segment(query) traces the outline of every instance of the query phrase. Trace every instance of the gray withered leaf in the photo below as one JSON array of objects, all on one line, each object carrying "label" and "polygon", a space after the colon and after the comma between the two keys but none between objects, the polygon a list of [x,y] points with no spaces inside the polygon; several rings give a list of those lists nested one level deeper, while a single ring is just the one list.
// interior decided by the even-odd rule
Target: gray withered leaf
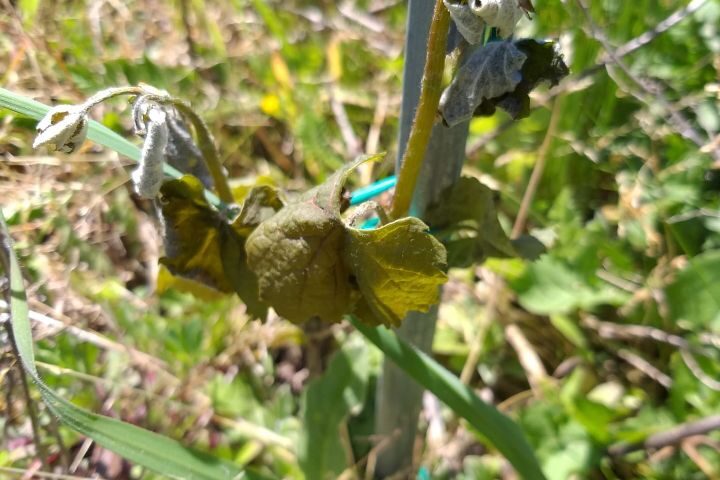
[{"label": "gray withered leaf", "polygon": [[451,84],[446,88],[441,97],[439,109],[446,125],[453,126],[470,119],[480,105],[490,99],[496,98],[514,90],[522,79],[520,71],[527,56],[511,42],[492,42],[474,52],[465,64],[461,66]]},{"label": "gray withered leaf", "polygon": [[476,109],[475,116],[488,116],[494,114],[497,107],[503,109],[514,119],[526,118],[530,112],[530,99],[529,94],[541,83],[546,82],[553,86],[558,84],[563,78],[569,74],[569,70],[555,42],[538,41],[533,39],[523,39],[515,42],[515,46],[527,56],[527,60],[523,64],[520,72],[521,80],[513,90],[500,96],[484,100]]},{"label": "gray withered leaf", "polygon": [[206,189],[213,190],[213,182],[212,177],[206,165],[201,152],[193,139],[189,128],[183,119],[173,107],[164,107],[167,113],[167,123],[169,134],[168,142],[165,148],[165,154],[167,163],[184,173],[190,174],[200,179]]},{"label": "gray withered leaf", "polygon": [[475,45],[480,43],[484,40],[485,27],[485,23],[482,18],[474,13],[471,9],[467,1],[457,0],[444,0],[444,3],[453,20],[456,25],[458,30],[468,43]]},{"label": "gray withered leaf", "polygon": [[515,248],[499,223],[492,190],[473,177],[461,177],[458,182],[443,195],[441,201],[429,209],[426,219],[436,236],[446,246],[449,267],[464,268],[483,261],[488,257],[512,257],[517,255]]},{"label": "gray withered leaf", "polygon": [[483,19],[489,26],[497,28],[501,38],[506,38],[513,34],[517,22],[522,18],[526,11],[526,7],[521,6],[519,0],[468,0],[469,7],[473,13]]}]

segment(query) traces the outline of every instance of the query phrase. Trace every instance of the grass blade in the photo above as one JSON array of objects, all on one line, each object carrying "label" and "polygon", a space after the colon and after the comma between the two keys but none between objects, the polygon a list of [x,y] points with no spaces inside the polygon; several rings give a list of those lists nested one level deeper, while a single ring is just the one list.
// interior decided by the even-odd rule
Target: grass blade
[{"label": "grass blade", "polygon": [[521,429],[516,423],[493,407],[480,400],[475,393],[455,376],[427,355],[402,340],[392,331],[384,327],[370,327],[351,317],[353,326],[410,376],[434,394],[458,415],[466,420],[489,440],[507,459],[523,478],[532,480],[545,478],[537,460]]},{"label": "grass blade", "polygon": [[104,447],[115,452],[133,462],[165,475],[175,478],[207,480],[242,478],[251,479],[260,478],[256,474],[241,471],[238,467],[204,453],[194,451],[169,438],[118,420],[93,413],[78,407],[59,396],[42,381],[35,366],[31,328],[28,317],[29,312],[23,280],[18,260],[13,249],[5,219],[0,210],[0,258],[10,282],[10,325],[22,366],[38,388],[46,405],[61,421],[74,430],[91,438]]}]

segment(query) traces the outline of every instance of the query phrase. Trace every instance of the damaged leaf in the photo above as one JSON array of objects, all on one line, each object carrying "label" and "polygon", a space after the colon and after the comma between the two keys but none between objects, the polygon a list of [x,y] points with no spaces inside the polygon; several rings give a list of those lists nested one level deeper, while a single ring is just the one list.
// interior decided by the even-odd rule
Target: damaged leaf
[{"label": "damaged leaf", "polygon": [[451,84],[446,88],[441,97],[440,104],[440,112],[446,125],[455,126],[471,118],[478,107],[489,99],[497,98],[516,88],[522,79],[520,70],[527,57],[512,42],[493,42],[473,52],[467,62],[461,66]]},{"label": "damaged leaf", "polygon": [[[203,184],[195,177],[186,175],[179,179],[165,182],[161,188],[161,206],[163,217],[166,256],[159,260],[174,277],[181,277],[185,280],[176,282],[172,285],[181,288],[188,285],[187,281],[196,282],[222,292],[235,292],[246,305],[249,313],[255,317],[264,318],[267,308],[259,299],[257,280],[254,274],[247,267],[244,246],[246,235],[240,224],[231,224],[209,205],[205,198]],[[246,203],[263,203],[257,199],[256,189],[252,189],[246,199]],[[201,290],[190,287],[190,291]]]},{"label": "damaged leaf", "polygon": [[[346,234],[347,245],[344,255],[354,274],[362,299],[357,311],[358,316],[367,323],[399,326],[402,320],[409,311],[425,311],[439,301],[440,287],[447,279],[444,271],[446,267],[446,254],[442,244],[427,232],[427,226],[417,218],[407,217],[373,230],[360,230],[348,227]],[[371,317],[366,316],[368,311],[372,313]]]},{"label": "damaged leaf", "polygon": [[438,301],[438,286],[444,282],[444,247],[426,232],[426,227],[420,220],[409,218],[399,220],[373,231],[361,231],[347,226],[340,215],[344,205],[343,187],[349,173],[363,162],[382,158],[377,156],[363,157],[344,167],[321,185],[300,196],[297,202],[287,205],[271,218],[261,223],[248,237],[246,248],[249,267],[258,277],[261,298],[288,320],[298,323],[314,318],[329,322],[339,322],[343,315],[355,311],[366,312],[360,316],[370,323],[396,326],[409,310],[425,310]]},{"label": "damaged leaf", "polygon": [[[453,126],[474,116],[488,116],[494,114],[497,107],[503,109],[514,119],[526,118],[530,112],[530,92],[543,82],[547,82],[552,86],[557,85],[561,79],[568,75],[569,70],[554,42],[541,42],[531,39],[525,39],[513,43],[505,42],[493,42],[475,52],[468,63],[458,72],[458,76],[443,94],[440,105],[440,111],[446,125]],[[520,63],[504,64],[503,76],[489,77],[486,68],[494,68],[487,55],[509,54],[505,50],[515,52],[508,58],[523,59]],[[489,47],[498,43],[506,45],[486,51]],[[508,89],[508,78],[515,83]],[[493,87],[489,82],[496,82]],[[513,73],[512,68],[518,68]],[[459,80],[461,73],[464,77]]]},{"label": "damaged leaf", "polygon": [[515,248],[499,223],[493,197],[493,191],[474,177],[461,177],[458,182],[443,195],[441,203],[430,208],[427,215],[427,221],[437,237],[446,246],[448,253],[448,265],[452,268],[464,268],[483,261],[488,257],[497,257],[504,258],[516,256]]},{"label": "damaged leaf", "polygon": [[350,274],[342,258],[345,227],[340,216],[342,199],[342,188],[349,173],[360,164],[381,157],[376,155],[360,158],[342,168],[323,183],[302,195],[297,202],[287,205],[274,216],[260,224],[247,239],[246,248],[250,269],[257,274],[261,298],[272,306],[281,315],[293,322],[300,323],[316,317],[328,322],[338,322],[350,308],[351,287],[349,281]]},{"label": "damaged leaf", "polygon": [[528,57],[521,69],[521,81],[514,90],[499,97],[490,99],[482,103],[475,112],[475,116],[488,116],[494,114],[496,106],[503,109],[515,120],[527,117],[530,113],[530,100],[529,95],[541,82],[547,82],[552,86],[557,85],[563,78],[569,74],[569,70],[564,61],[562,56],[554,42],[541,42],[531,39],[522,39],[514,44]]},{"label": "damaged leaf", "polygon": [[472,45],[476,45],[480,43],[484,40],[485,28],[485,23],[482,18],[475,14],[471,9],[467,2],[458,0],[444,0],[444,4],[451,16],[458,30],[468,43]]}]

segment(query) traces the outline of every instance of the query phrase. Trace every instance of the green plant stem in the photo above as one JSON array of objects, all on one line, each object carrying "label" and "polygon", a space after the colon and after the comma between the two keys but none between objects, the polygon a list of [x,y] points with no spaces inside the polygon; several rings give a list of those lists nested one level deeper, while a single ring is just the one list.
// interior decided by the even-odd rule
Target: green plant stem
[{"label": "green plant stem", "polygon": [[450,23],[450,16],[442,0],[437,0],[434,11],[429,34],[427,55],[423,75],[421,94],[399,175],[392,210],[392,217],[396,219],[406,215],[409,209],[437,113],[437,109],[442,91],[442,82],[446,52],[448,32]]}]

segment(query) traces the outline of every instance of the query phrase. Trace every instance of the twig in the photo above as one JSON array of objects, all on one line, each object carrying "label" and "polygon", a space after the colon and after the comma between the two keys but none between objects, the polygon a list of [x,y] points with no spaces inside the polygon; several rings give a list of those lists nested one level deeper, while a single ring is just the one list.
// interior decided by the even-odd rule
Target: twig
[{"label": "twig", "polygon": [[[95,332],[84,330],[76,326],[66,324],[61,321],[35,311],[31,309],[28,314],[30,320],[34,322],[45,326],[52,330],[52,334],[56,334],[60,332],[64,331],[74,336],[84,342],[90,343],[103,349],[126,353],[141,361],[144,365],[152,365],[159,368],[163,367],[164,363],[153,356],[115,342]],[[0,313],[0,323],[6,323],[9,318],[9,314],[5,313]],[[0,310],[7,310],[9,307],[6,301],[0,299]]]},{"label": "twig", "polygon": [[345,145],[348,158],[354,158],[362,153],[362,148],[361,143],[354,131],[351,123],[349,119],[343,103],[337,98],[337,85],[331,85],[329,94],[331,109],[340,130]]},{"label": "twig", "polygon": [[695,436],[686,438],[681,444],[681,448],[706,476],[706,477],[711,479],[718,478],[719,471],[698,451],[697,446],[703,444],[715,449],[716,450],[720,450],[719,446],[714,443],[716,442],[709,442],[707,436]]},{"label": "twig", "polygon": [[668,344],[681,349],[688,349],[691,347],[688,341],[677,335],[670,334],[657,328],[639,325],[622,325],[610,322],[601,321],[591,315],[582,317],[581,324],[585,327],[597,331],[600,336],[607,339],[622,339],[645,338]]},{"label": "twig", "polygon": [[[373,117],[372,123],[367,137],[365,149],[367,154],[377,153],[383,124],[387,115],[390,102],[389,96],[387,90],[381,90],[378,94],[376,106]],[[365,165],[371,165],[374,163],[370,162]]]},{"label": "twig", "polygon": [[[658,105],[669,114],[668,123],[682,136],[692,142],[702,150],[708,143],[693,127],[684,115],[672,107],[669,102],[663,95],[659,85],[655,85],[651,88],[647,82],[637,77],[621,59],[605,35],[599,28],[593,19],[585,0],[576,0],[587,20],[590,27],[590,34],[601,44],[616,66],[644,92],[641,93],[626,85],[613,75],[612,67],[609,63],[605,65],[608,73],[618,85],[647,106],[653,103]],[[716,149],[712,154],[716,160],[720,160],[720,149]]]},{"label": "twig", "polygon": [[505,337],[515,351],[522,367],[525,372],[534,395],[538,396],[542,393],[541,388],[548,378],[547,372],[540,358],[535,350],[518,326],[514,324],[506,325],[505,332]]},{"label": "twig", "polygon": [[692,436],[705,434],[712,431],[720,429],[720,415],[713,415],[697,421],[684,423],[668,430],[651,435],[642,442],[634,443],[620,443],[610,446],[607,452],[612,456],[621,456],[634,451],[642,449],[659,449],[664,447],[677,445],[687,438]]},{"label": "twig", "polygon": [[512,230],[511,237],[515,238],[519,237],[525,227],[531,205],[543,174],[548,154],[556,131],[559,123],[560,113],[560,99],[557,99],[553,105],[550,122],[544,139],[538,151],[536,162],[522,200],[521,205]]},{"label": "twig", "polygon": [[680,352],[682,358],[689,370],[707,387],[716,391],[720,391],[720,381],[717,380],[706,374],[693,355],[686,349],[681,349]]},{"label": "twig", "polygon": [[637,369],[641,372],[667,389],[671,388],[673,383],[672,378],[652,365],[647,361],[638,355],[626,349],[621,349],[616,352],[618,356],[629,364]]},{"label": "twig", "polygon": [[428,41],[428,47],[422,82],[421,92],[412,129],[408,141],[407,146],[398,178],[398,182],[392,208],[392,218],[399,218],[405,215],[409,210],[435,119],[442,89],[442,80],[445,60],[447,40],[450,22],[450,16],[442,0],[436,0]]},{"label": "twig", "polygon": [[620,58],[632,53],[646,45],[671,28],[676,25],[702,7],[708,0],[693,0],[686,6],[676,11],[651,29],[629,41],[615,50],[615,56]]},{"label": "twig", "polygon": [[295,169],[295,167],[292,161],[275,143],[270,137],[265,127],[260,126],[254,132],[255,137],[259,140],[265,150],[272,160],[278,166],[288,175],[292,175]]}]

